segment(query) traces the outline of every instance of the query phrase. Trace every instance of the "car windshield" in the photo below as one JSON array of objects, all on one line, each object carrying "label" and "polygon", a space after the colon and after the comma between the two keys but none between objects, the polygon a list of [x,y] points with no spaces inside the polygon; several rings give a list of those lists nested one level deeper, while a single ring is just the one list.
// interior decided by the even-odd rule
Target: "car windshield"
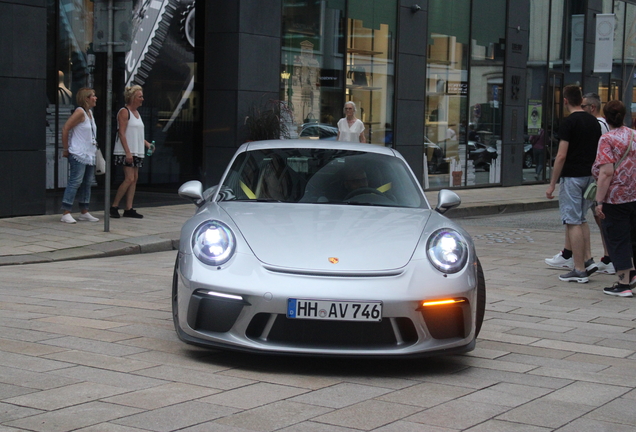
[{"label": "car windshield", "polygon": [[410,171],[401,159],[393,156],[366,152],[334,149],[290,148],[249,150],[238,155],[223,182],[223,189],[230,189],[231,193],[223,195],[222,199],[294,203],[308,203],[387,206],[416,208],[427,207],[426,201]]}]

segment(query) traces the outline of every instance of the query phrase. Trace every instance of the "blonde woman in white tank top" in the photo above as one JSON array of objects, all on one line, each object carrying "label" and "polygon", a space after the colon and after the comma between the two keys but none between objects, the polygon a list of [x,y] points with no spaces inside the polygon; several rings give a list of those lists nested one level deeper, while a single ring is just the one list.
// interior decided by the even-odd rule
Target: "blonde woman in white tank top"
[{"label": "blonde woman in white tank top", "polygon": [[117,190],[115,198],[110,209],[110,217],[119,218],[119,203],[125,197],[124,217],[143,218],[133,207],[133,201],[136,189],[139,168],[142,167],[146,148],[150,148],[150,143],[144,139],[144,125],[138,109],[143,103],[143,90],[141,86],[136,85],[131,87],[126,87],[124,92],[125,108],[121,108],[117,116],[118,130],[114,151],[114,164],[123,166],[125,179]]}]

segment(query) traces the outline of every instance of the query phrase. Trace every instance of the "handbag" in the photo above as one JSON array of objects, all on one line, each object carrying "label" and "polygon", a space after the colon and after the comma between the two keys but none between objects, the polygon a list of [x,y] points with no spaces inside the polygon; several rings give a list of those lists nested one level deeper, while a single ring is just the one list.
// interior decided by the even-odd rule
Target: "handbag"
[{"label": "handbag", "polygon": [[[106,163],[100,148],[98,146],[96,140],[96,132],[93,126],[93,122],[91,122],[91,128],[93,143],[97,148],[95,155],[95,175],[102,175],[106,173]],[[88,117],[88,113],[85,108],[81,107],[85,112]]]},{"label": "handbag", "polygon": [[96,153],[95,156],[95,175],[102,175],[106,173],[106,163],[102,153],[101,149],[98,148]]},{"label": "handbag", "polygon": [[365,68],[363,67],[357,67],[353,66],[347,73],[347,77],[351,79],[353,85],[368,86],[368,81]]},{"label": "handbag", "polygon": [[[594,181],[589,184],[585,191],[584,190],[583,197],[587,200],[594,201],[596,198],[597,187],[597,183],[598,182]],[[629,144],[628,144],[625,152],[621,158],[614,166],[614,171],[619,166],[626,157],[632,147],[631,144],[634,138],[634,131],[632,131]]]},{"label": "handbag", "polygon": [[589,184],[585,191],[584,190],[583,197],[587,200],[594,201],[596,198],[597,185],[596,181],[593,181],[593,182]]}]

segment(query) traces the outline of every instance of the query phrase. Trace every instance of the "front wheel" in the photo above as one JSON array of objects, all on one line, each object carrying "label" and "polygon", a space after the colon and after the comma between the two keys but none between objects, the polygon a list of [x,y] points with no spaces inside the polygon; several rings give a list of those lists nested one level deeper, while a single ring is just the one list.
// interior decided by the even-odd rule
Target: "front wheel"
[{"label": "front wheel", "polygon": [[479,335],[483,322],[485,314],[486,298],[486,289],[485,278],[482,266],[478,258],[477,261],[477,292],[476,309],[475,332],[475,339]]},{"label": "front wheel", "polygon": [[180,332],[178,311],[179,307],[178,302],[178,279],[179,277],[178,272],[179,256],[178,253],[176,258],[175,263],[173,274],[172,287],[172,298],[171,296],[173,321],[177,334],[181,333]]}]

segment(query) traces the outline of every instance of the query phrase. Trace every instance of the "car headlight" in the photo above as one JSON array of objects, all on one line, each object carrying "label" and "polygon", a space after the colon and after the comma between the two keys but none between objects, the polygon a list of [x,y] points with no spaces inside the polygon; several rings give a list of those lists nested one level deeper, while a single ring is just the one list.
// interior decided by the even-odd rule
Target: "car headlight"
[{"label": "car headlight", "polygon": [[442,272],[447,273],[455,273],[461,270],[466,263],[468,254],[468,246],[466,241],[460,233],[452,229],[441,229],[434,232],[429,238],[427,244],[427,254],[429,259],[433,266]]},{"label": "car headlight", "polygon": [[234,234],[228,226],[219,221],[211,220],[199,225],[194,231],[192,238],[192,247],[194,255],[203,263],[211,265],[221,265],[225,263],[230,259],[234,252],[236,245]]}]

